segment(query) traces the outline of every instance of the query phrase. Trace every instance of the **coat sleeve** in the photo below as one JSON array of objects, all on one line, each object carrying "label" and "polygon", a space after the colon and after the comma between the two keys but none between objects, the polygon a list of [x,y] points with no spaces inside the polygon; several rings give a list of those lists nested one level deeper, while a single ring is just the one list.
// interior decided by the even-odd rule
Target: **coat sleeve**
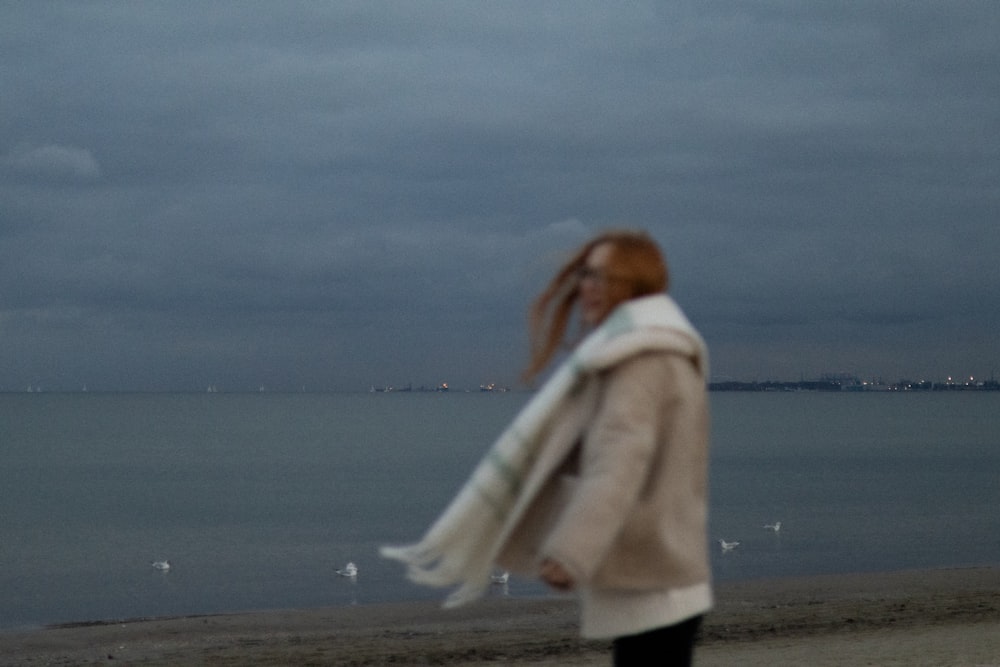
[{"label": "coat sleeve", "polygon": [[666,421],[672,419],[678,391],[668,353],[658,352],[639,355],[604,373],[598,407],[583,438],[578,478],[563,481],[574,486],[565,509],[542,547],[542,556],[560,562],[579,584],[589,581],[604,559],[627,520],[646,483],[663,436]]}]

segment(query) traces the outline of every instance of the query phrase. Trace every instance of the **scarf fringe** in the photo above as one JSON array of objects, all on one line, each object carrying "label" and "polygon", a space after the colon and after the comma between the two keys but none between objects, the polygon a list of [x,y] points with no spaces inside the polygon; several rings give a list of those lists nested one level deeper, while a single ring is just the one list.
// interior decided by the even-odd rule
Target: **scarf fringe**
[{"label": "scarf fringe", "polygon": [[406,546],[382,546],[379,551],[383,557],[402,562],[407,566],[406,576],[415,583],[437,587],[445,587],[462,584],[446,601],[445,607],[457,606],[479,597],[488,586],[493,562],[496,556],[494,536],[500,528],[501,518],[487,503],[474,485],[467,485],[419,543]]}]

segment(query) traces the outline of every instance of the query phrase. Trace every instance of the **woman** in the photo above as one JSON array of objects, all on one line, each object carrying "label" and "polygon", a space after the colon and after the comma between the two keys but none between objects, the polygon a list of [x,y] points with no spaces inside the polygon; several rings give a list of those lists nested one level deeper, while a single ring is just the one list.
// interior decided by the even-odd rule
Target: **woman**
[{"label": "woman", "polygon": [[418,545],[382,552],[410,564],[410,578],[431,584],[463,584],[449,602],[458,605],[480,593],[493,565],[538,576],[556,590],[575,590],[581,599],[583,637],[614,639],[615,664],[690,664],[693,640],[702,616],[712,605],[706,529],[707,510],[708,405],[705,387],[707,355],[701,338],[667,294],[667,271],[656,244],[644,233],[613,230],[588,242],[563,266],[532,308],[532,354],[525,376],[532,379],[546,367],[561,348],[574,310],[588,333],[497,442],[458,497]]}]

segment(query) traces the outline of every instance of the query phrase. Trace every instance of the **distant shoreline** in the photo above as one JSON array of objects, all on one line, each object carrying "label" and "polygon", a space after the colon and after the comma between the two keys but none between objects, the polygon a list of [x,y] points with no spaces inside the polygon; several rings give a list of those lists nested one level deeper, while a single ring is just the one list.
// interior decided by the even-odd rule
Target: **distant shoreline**
[{"label": "distant shoreline", "polygon": [[864,393],[909,392],[919,393],[932,392],[967,392],[1000,391],[1000,382],[993,381],[957,383],[953,382],[903,381],[892,383],[830,380],[783,382],[778,381],[748,382],[738,381],[714,382],[709,384],[709,391],[716,392],[793,392],[798,391]]},{"label": "distant shoreline", "polygon": [[[833,381],[818,380],[814,381],[722,381],[708,383],[709,392],[812,392],[841,393],[938,393],[993,392],[1000,391],[1000,381],[993,380],[969,383],[937,382],[922,381],[918,382],[902,381],[887,383],[876,382],[844,383]],[[0,395],[197,395],[205,394],[246,396],[257,395],[289,396],[294,395],[352,395],[375,394],[465,395],[474,394],[503,394],[524,395],[533,394],[534,390],[525,388],[496,390],[486,390],[474,388],[443,391],[431,389],[420,389],[338,390],[334,389],[300,390],[285,389],[271,390],[230,389],[219,388],[212,391],[184,389],[0,389]]]}]

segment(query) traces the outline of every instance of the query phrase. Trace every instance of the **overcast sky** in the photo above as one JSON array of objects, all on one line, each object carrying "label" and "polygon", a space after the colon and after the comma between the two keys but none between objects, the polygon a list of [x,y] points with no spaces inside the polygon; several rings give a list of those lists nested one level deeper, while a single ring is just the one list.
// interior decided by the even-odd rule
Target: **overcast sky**
[{"label": "overcast sky", "polygon": [[296,389],[367,390],[372,384],[477,386],[490,381],[513,385],[526,357],[525,308],[567,252],[609,225],[646,228],[661,242],[672,270],[672,293],[710,344],[713,379],[810,379],[829,372],[890,379],[989,376],[1000,369],[1000,2],[983,1],[737,2],[377,2],[199,2],[2,2],[0,8],[0,390],[47,389]]}]

